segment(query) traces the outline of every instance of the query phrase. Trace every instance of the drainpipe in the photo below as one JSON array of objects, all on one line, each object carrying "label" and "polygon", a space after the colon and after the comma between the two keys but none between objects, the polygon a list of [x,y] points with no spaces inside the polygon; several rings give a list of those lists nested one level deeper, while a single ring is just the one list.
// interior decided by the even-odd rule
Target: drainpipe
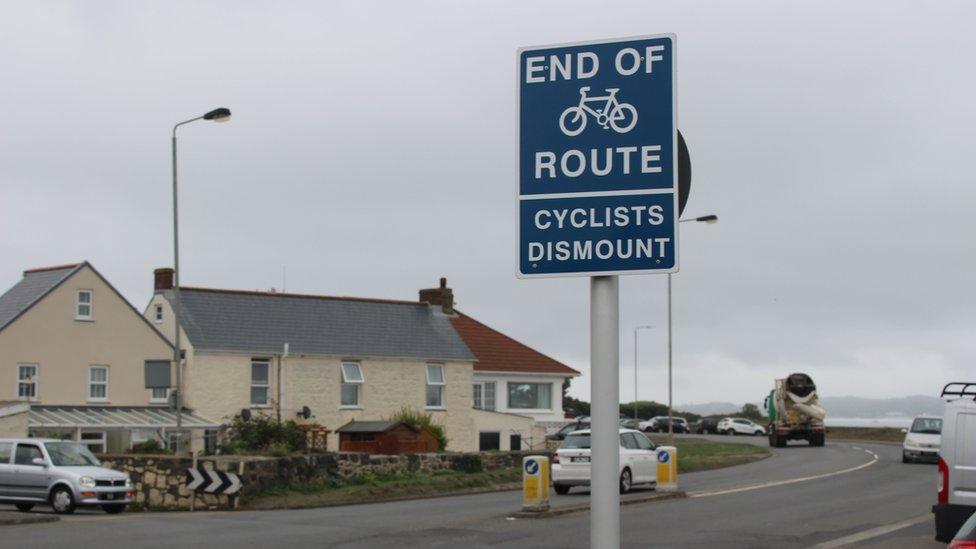
[{"label": "drainpipe", "polygon": [[285,342],[283,348],[283,353],[278,357],[277,378],[277,417],[280,422],[281,418],[281,411],[284,406],[283,401],[284,397],[283,378],[283,374],[284,360],[289,356],[289,343]]}]

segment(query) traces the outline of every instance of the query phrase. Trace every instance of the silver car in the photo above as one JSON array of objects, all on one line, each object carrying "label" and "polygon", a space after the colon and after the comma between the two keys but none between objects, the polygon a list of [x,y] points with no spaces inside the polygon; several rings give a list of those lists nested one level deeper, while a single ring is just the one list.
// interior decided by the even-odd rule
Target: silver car
[{"label": "silver car", "polygon": [[0,439],[0,503],[12,503],[21,511],[29,511],[37,504],[50,504],[56,513],[65,514],[73,512],[77,506],[101,506],[107,513],[119,513],[131,502],[132,484],[127,474],[101,467],[97,458],[83,445],[70,441],[26,438],[22,439]]}]

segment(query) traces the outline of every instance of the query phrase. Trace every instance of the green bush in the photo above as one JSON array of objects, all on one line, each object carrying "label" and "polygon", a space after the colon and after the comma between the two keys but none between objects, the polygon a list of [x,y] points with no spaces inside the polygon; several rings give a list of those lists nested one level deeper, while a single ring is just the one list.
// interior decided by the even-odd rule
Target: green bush
[{"label": "green bush", "polygon": [[130,449],[130,453],[137,454],[152,454],[156,455],[165,454],[171,454],[172,452],[163,448],[161,444],[156,439],[149,439],[141,443],[133,444]]},{"label": "green bush", "polygon": [[448,443],[448,439],[444,427],[434,422],[431,415],[411,409],[408,407],[400,410],[390,417],[388,421],[400,421],[417,428],[426,428],[434,434],[438,441],[439,451],[445,451]]},{"label": "green bush", "polygon": [[278,457],[306,450],[306,434],[300,430],[294,421],[281,421],[274,418],[261,416],[253,416],[248,420],[244,420],[239,416],[231,423],[228,441],[220,447],[223,453],[262,453]]}]

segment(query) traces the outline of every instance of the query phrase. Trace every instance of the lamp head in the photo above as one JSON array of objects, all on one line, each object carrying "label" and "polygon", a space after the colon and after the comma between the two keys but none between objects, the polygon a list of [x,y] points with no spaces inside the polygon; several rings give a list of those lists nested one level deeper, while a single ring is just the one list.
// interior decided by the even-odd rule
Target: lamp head
[{"label": "lamp head", "polygon": [[203,117],[203,119],[212,121],[217,122],[224,122],[229,121],[231,115],[231,111],[227,108],[222,107],[213,110],[207,113]]},{"label": "lamp head", "polygon": [[696,219],[696,221],[700,222],[704,222],[710,224],[714,224],[718,222],[718,218],[717,215],[706,215],[708,216],[703,216]]}]

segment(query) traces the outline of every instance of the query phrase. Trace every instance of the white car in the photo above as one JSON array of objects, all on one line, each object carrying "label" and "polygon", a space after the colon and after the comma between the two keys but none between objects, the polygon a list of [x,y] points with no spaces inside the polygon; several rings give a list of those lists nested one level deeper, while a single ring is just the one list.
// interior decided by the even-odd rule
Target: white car
[{"label": "white car", "polygon": [[[566,494],[574,486],[589,486],[591,477],[590,459],[591,461],[590,429],[569,433],[553,456],[551,470],[552,483],[557,494]],[[621,428],[619,432],[620,448],[620,460],[619,484],[621,493],[627,493],[635,485],[657,485],[657,454],[655,445],[640,431]]]},{"label": "white car", "polygon": [[938,462],[939,451],[941,442],[942,418],[927,416],[915,417],[910,429],[901,430],[906,434],[903,444],[903,463],[914,462],[925,460],[934,463]]},{"label": "white car", "polygon": [[720,420],[717,425],[717,432],[722,434],[731,435],[749,435],[762,436],[766,434],[765,428],[747,419],[741,418],[731,418],[727,417]]}]

